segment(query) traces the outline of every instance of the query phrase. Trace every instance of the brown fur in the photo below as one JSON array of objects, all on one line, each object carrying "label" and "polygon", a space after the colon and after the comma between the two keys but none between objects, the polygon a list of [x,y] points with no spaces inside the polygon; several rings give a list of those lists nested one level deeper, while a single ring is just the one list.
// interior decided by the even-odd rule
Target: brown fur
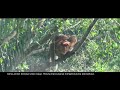
[{"label": "brown fur", "polygon": [[52,42],[50,46],[50,50],[49,54],[50,52],[50,57],[51,61],[54,61],[55,60],[55,56],[61,57],[67,53],[68,52],[73,50],[74,46],[77,42],[77,37],[74,35],[59,35],[57,36],[56,36],[54,40]]}]

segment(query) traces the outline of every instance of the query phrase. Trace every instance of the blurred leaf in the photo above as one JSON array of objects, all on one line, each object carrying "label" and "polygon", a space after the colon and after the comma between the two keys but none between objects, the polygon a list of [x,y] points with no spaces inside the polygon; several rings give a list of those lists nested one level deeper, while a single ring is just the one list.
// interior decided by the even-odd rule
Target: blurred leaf
[{"label": "blurred leaf", "polygon": [[8,45],[6,42],[4,45],[4,49],[7,49]]},{"label": "blurred leaf", "polygon": [[66,25],[71,25],[70,21],[67,19],[66,21]]},{"label": "blurred leaf", "polygon": [[117,48],[118,46],[118,45],[115,41],[113,44],[113,48]]},{"label": "blurred leaf", "polygon": [[91,32],[92,37],[93,37],[98,33],[95,32]]},{"label": "blurred leaf", "polygon": [[0,64],[2,64],[3,63],[3,59],[1,57],[0,59]]}]

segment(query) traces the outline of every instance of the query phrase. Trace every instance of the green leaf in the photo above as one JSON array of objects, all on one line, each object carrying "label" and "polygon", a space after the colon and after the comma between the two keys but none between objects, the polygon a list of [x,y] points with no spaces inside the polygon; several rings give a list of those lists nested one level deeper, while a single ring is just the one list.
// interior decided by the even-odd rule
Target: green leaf
[{"label": "green leaf", "polygon": [[71,25],[70,21],[68,20],[66,20],[66,25]]},{"label": "green leaf", "polygon": [[13,46],[13,50],[16,50],[16,48],[17,47]]},{"label": "green leaf", "polygon": [[93,37],[98,33],[95,32],[91,32],[92,37]]},{"label": "green leaf", "polygon": [[5,44],[4,45],[4,49],[7,49],[8,45],[7,43]]},{"label": "green leaf", "polygon": [[114,48],[117,48],[118,46],[118,44],[114,42],[113,45]]},{"label": "green leaf", "polygon": [[3,59],[1,57],[0,59],[0,64],[2,64],[3,63]]}]

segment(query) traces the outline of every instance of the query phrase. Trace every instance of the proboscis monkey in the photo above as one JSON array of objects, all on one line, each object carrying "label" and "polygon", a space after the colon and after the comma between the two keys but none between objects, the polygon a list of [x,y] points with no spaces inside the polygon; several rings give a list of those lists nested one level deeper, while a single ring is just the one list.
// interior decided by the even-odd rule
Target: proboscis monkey
[{"label": "proboscis monkey", "polygon": [[55,59],[56,61],[56,56],[58,56],[58,58],[62,57],[64,55],[68,52],[73,50],[74,47],[77,42],[77,37],[74,35],[65,35],[61,34],[56,36],[55,37],[50,46],[50,53],[49,51],[50,55],[50,63],[52,61],[53,63]]}]

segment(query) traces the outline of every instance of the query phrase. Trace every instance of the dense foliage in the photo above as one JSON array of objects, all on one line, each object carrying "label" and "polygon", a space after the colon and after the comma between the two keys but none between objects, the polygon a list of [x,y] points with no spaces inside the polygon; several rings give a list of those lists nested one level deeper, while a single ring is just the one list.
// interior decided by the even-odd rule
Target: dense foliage
[{"label": "dense foliage", "polygon": [[57,64],[56,66],[52,66],[47,68],[43,68],[45,67],[45,63],[48,62],[48,58],[49,46],[50,45],[52,36],[56,33],[59,34],[65,34],[76,35],[79,40],[83,37],[89,26],[92,22],[94,18],[1,18],[0,21],[0,72],[37,72],[35,71],[40,72],[44,71],[51,72],[119,72],[120,70],[120,39],[120,19],[118,18],[100,18],[93,27],[87,38],[79,49],[73,56],[68,58],[62,63]]}]

